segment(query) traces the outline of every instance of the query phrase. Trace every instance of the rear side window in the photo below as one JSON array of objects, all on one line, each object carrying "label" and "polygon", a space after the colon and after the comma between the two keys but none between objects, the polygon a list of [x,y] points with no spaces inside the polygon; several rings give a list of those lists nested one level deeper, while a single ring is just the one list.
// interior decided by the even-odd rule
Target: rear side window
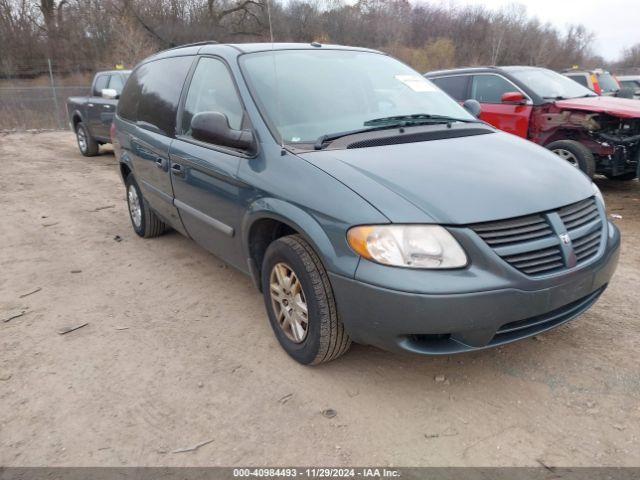
[{"label": "rear side window", "polygon": [[516,87],[501,76],[489,74],[491,75],[477,75],[473,77],[471,97],[481,103],[494,103],[498,104],[502,102],[501,98],[504,93],[518,91]]},{"label": "rear side window", "polygon": [[101,91],[106,88],[109,80],[109,75],[103,74],[105,75],[99,75],[96,79],[94,86],[93,96],[101,96]]},{"label": "rear side window", "polygon": [[177,110],[181,92],[193,58],[184,56],[161,59],[144,64],[137,68],[130,78],[126,85],[118,105],[118,113],[121,117],[131,121],[140,122],[145,127],[168,136],[175,136]]},{"label": "rear side window", "polygon": [[228,117],[230,127],[237,130],[241,129],[243,114],[243,108],[239,98],[232,78],[225,64],[221,61],[213,58],[203,57],[199,61],[191,81],[185,103],[182,121],[182,132],[186,135],[190,135],[190,127],[193,116],[202,112],[222,112]]},{"label": "rear side window", "polygon": [[589,88],[589,87],[586,76],[584,75],[567,75],[568,77],[583,86]]},{"label": "rear side window", "polygon": [[176,118],[178,105],[182,88],[192,61],[194,57],[173,57],[155,61],[142,65],[138,70],[139,81],[142,85],[142,90],[138,107],[137,122],[143,122],[169,136],[175,136]]},{"label": "rear side window", "polygon": [[431,79],[431,81],[453,98],[458,101],[464,101],[468,99],[468,91],[469,75],[457,75],[459,76],[444,77]]},{"label": "rear side window", "polygon": [[122,118],[132,122],[137,122],[137,111],[142,89],[142,86],[139,80],[138,72],[137,70],[131,74],[124,87],[117,106],[117,114]]}]

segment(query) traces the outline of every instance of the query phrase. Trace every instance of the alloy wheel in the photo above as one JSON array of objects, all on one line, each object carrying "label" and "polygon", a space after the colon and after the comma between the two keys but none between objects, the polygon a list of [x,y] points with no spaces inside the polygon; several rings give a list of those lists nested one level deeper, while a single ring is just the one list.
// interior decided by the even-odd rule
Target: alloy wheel
[{"label": "alloy wheel", "polygon": [[269,279],[269,289],[274,313],[278,324],[286,336],[295,343],[302,343],[305,339],[308,333],[308,309],[306,299],[300,282],[297,276],[291,267],[285,263],[281,262],[273,266]]},{"label": "alloy wheel", "polygon": [[139,197],[136,189],[133,185],[129,185],[128,190],[127,196],[130,215],[135,227],[138,229],[141,227],[142,219],[142,210]]},{"label": "alloy wheel", "polygon": [[81,152],[85,153],[87,148],[87,141],[86,134],[83,128],[79,127],[76,132],[77,136],[77,141]]}]

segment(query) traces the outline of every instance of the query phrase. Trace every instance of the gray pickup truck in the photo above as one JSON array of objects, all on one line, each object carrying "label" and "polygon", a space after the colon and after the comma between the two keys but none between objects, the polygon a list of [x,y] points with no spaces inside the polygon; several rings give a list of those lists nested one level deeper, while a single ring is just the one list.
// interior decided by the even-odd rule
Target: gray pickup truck
[{"label": "gray pickup truck", "polygon": [[93,156],[99,153],[99,145],[111,142],[110,137],[110,128],[115,112],[118,99],[130,74],[130,70],[114,70],[97,72],[92,83],[90,96],[78,97],[68,97],[67,102],[67,108],[70,127],[76,134],[79,150],[85,156]]}]

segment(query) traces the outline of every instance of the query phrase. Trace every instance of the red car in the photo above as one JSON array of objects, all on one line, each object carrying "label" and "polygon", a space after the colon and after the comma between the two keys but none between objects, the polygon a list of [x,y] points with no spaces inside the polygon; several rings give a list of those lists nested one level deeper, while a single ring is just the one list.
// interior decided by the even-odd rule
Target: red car
[{"label": "red car", "polygon": [[600,96],[570,79],[551,70],[534,67],[514,66],[501,67],[470,68],[431,72],[424,75],[458,101],[463,102],[469,99],[476,99],[481,105],[480,118],[502,130],[528,139],[550,149],[592,177],[596,172],[617,180],[631,180],[640,174],[640,100]]}]

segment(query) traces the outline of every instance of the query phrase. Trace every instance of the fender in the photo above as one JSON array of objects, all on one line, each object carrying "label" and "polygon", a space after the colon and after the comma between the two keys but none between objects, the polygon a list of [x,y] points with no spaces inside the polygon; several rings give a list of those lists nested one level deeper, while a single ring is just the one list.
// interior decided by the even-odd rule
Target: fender
[{"label": "fender", "polygon": [[123,166],[124,165],[132,172],[134,171],[133,164],[132,160],[127,150],[122,149],[119,161],[119,168],[123,182],[124,181],[126,180],[124,173]]},{"label": "fender", "polygon": [[[297,206],[281,199],[270,197],[262,197],[249,205],[241,223],[242,248],[248,262],[252,277],[257,287],[261,284],[257,275],[258,267],[250,256],[249,237],[251,228],[256,221],[263,219],[271,219],[279,221],[298,231],[313,247],[320,257],[327,271],[351,278],[355,276],[355,271],[359,262],[359,258],[348,246],[345,238],[344,242],[345,250],[338,251],[320,223],[309,213]],[[340,264],[336,263],[333,259],[340,259]]]},{"label": "fender", "polygon": [[[85,123],[84,118],[84,117],[81,111],[77,109],[75,109],[72,113],[70,117],[71,119],[71,125],[73,126],[74,122],[73,118],[77,116],[80,118],[80,122]],[[85,125],[88,129],[88,125],[85,124]]]}]

